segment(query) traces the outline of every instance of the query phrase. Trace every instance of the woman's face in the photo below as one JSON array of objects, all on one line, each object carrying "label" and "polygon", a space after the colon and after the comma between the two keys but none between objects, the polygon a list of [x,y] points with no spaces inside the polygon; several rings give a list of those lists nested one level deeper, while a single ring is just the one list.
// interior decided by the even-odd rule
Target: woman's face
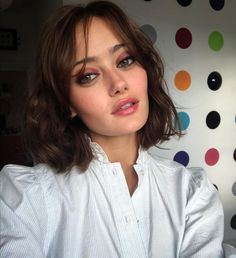
[{"label": "woman's face", "polygon": [[[81,25],[78,25],[76,31],[76,61],[72,73],[70,88],[70,99],[72,116],[78,115],[90,130],[92,139],[96,139],[96,136],[122,136],[130,134],[134,134],[147,122],[148,112],[147,75],[145,70],[135,61],[135,57],[131,56],[127,47],[113,32],[107,24],[101,19],[94,17],[89,28],[88,41],[88,52],[86,57],[85,48],[83,37],[83,29]],[[83,74],[79,76],[79,72],[83,65],[83,61],[86,58],[86,65]]]}]

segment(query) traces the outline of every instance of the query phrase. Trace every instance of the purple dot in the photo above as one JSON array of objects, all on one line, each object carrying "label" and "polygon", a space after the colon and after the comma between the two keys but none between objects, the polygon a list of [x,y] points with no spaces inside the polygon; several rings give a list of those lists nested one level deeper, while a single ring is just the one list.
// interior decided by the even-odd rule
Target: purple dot
[{"label": "purple dot", "polygon": [[213,9],[217,11],[221,10],[224,6],[225,2],[225,0],[209,0],[210,4]]},{"label": "purple dot", "polygon": [[173,159],[175,161],[185,166],[187,166],[189,162],[189,156],[187,152],[183,151],[180,151],[176,153]]}]

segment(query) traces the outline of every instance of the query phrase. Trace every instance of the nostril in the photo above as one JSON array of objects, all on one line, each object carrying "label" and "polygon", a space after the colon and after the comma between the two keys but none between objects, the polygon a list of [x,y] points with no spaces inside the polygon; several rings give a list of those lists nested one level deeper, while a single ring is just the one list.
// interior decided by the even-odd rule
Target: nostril
[{"label": "nostril", "polygon": [[121,84],[117,84],[112,87],[110,91],[110,95],[114,96],[115,95],[122,94],[128,90],[128,88],[126,84],[124,82],[121,86]]}]

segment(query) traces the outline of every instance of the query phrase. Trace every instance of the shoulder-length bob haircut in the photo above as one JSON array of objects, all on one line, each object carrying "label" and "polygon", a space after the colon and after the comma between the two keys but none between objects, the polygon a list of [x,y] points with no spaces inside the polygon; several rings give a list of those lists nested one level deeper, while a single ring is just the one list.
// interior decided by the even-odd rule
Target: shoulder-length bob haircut
[{"label": "shoulder-length bob haircut", "polygon": [[110,24],[123,43],[127,45],[129,50],[139,64],[146,70],[148,78],[149,114],[146,124],[138,131],[138,137],[140,146],[145,149],[167,140],[173,135],[178,134],[173,121],[177,121],[178,117],[174,104],[168,95],[164,78],[164,72],[162,60],[153,46],[152,42],[143,32],[118,6],[111,2],[105,1],[94,1],[85,6],[79,5],[70,5],[64,6],[56,10],[49,18],[45,24],[39,40],[38,50],[36,55],[34,71],[31,76],[28,102],[26,109],[24,134],[26,141],[26,147],[34,164],[41,163],[45,163],[54,168],[57,173],[69,171],[72,166],[76,165],[84,172],[93,158],[93,154],[90,147],[88,130],[79,117],[71,118],[71,114],[69,96],[69,87],[73,65],[75,61],[76,45],[75,32],[78,24],[82,24],[84,29],[84,37],[80,39],[85,41],[85,46],[88,39],[88,33],[90,21],[94,17],[98,17]]}]

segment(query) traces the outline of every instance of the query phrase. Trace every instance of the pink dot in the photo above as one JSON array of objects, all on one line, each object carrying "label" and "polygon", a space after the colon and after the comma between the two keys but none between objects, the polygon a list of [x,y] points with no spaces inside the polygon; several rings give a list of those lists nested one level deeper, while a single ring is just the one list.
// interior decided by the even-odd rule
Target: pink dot
[{"label": "pink dot", "polygon": [[217,149],[213,148],[212,148],[208,150],[205,155],[205,161],[207,165],[212,166],[216,164],[218,162],[219,158],[219,151]]}]

